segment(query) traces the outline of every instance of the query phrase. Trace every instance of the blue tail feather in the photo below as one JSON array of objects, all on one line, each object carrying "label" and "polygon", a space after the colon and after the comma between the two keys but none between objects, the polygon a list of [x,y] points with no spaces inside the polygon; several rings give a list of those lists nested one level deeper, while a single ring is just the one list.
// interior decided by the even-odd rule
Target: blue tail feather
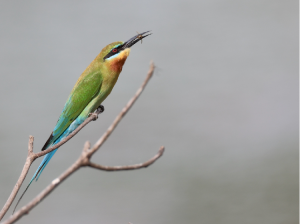
[{"label": "blue tail feather", "polygon": [[40,176],[42,172],[57,150],[56,148],[55,150],[54,150],[51,152],[45,155],[45,158],[44,156],[43,160],[39,166],[34,176],[33,175],[33,180],[35,177],[36,181],[37,181]]}]

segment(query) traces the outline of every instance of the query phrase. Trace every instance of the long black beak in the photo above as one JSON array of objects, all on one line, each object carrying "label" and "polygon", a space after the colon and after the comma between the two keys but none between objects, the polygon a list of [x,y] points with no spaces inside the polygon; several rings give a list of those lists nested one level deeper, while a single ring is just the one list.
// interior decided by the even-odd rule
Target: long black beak
[{"label": "long black beak", "polygon": [[[151,31],[148,31],[141,33],[131,38],[122,45],[122,49],[129,48],[144,38],[152,34],[148,32],[150,32]],[[145,34],[147,35],[144,35]]]}]

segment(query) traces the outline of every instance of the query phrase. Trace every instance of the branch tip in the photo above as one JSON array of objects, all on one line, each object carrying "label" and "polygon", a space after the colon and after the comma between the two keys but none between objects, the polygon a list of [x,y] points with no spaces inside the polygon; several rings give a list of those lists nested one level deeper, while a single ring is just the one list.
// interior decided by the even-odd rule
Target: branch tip
[{"label": "branch tip", "polygon": [[163,147],[162,145],[159,150],[159,153],[162,154],[164,153],[165,149],[164,145]]},{"label": "branch tip", "polygon": [[91,145],[89,141],[86,141],[84,145],[83,151],[86,152],[88,152],[90,148],[90,144]]},{"label": "branch tip", "polygon": [[157,154],[149,160],[143,163],[131,165],[125,166],[105,166],[98,164],[94,163],[90,161],[87,164],[87,166],[91,166],[90,167],[105,171],[118,171],[129,170],[133,170],[143,168],[145,168],[151,165],[162,156],[165,149],[164,146],[161,146]]},{"label": "branch tip", "polygon": [[29,156],[31,154],[33,154],[33,148],[34,136],[29,135],[31,136],[29,136],[28,147],[28,152]]}]

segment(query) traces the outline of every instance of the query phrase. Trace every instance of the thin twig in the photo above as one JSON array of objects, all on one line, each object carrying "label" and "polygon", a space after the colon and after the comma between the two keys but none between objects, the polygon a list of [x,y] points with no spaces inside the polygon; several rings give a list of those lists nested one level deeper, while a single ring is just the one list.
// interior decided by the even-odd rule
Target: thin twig
[{"label": "thin twig", "polygon": [[34,208],[37,204],[53,191],[59,184],[76,171],[81,167],[87,166],[91,166],[91,167],[109,171],[116,170],[126,170],[137,169],[141,168],[146,167],[154,163],[157,159],[161,157],[164,151],[164,147],[162,146],[157,154],[153,158],[148,161],[144,163],[130,166],[118,167],[108,167],[100,165],[90,162],[90,159],[95,152],[96,152],[109,136],[115,128],[120,121],[132,106],[139,96],[145,87],[150,78],[152,77],[154,69],[154,65],[152,62],[146,79],[142,85],[138,90],[134,96],[127,104],[116,118],[112,124],[101,138],[97,141],[95,145],[90,150],[90,143],[88,142],[85,143],[82,153],[75,163],[70,167],[61,175],[59,177],[52,181],[52,183],[30,202],[19,210],[2,224],[9,224],[13,223],[19,219],[24,215],[29,213],[30,210]]},{"label": "thin twig", "polygon": [[100,170],[107,171],[118,171],[131,170],[143,168],[149,167],[148,166],[153,164],[156,160],[162,156],[165,148],[163,147],[165,146],[161,146],[161,147],[158,152],[154,157],[147,161],[143,163],[133,165],[121,166],[105,166],[98,164],[94,163],[90,161],[88,161],[90,162],[86,165]]},{"label": "thin twig", "polygon": [[4,206],[0,213],[0,220],[1,220],[8,210],[16,196],[23,182],[26,177],[30,167],[33,161],[33,147],[34,137],[32,136],[29,137],[28,148],[28,154],[23,169],[19,178],[15,186],[14,187],[12,192]]}]

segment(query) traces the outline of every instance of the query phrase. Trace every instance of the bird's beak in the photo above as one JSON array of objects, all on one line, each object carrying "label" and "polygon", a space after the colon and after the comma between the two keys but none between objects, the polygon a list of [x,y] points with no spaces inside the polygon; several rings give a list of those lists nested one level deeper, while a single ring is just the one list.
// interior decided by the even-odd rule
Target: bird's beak
[{"label": "bird's beak", "polygon": [[[125,50],[123,49],[129,48],[135,44],[139,41],[148,36],[152,34],[148,32],[150,32],[151,31],[147,31],[142,33],[141,33],[131,38],[122,45],[122,49]],[[145,34],[147,35],[144,35]]]}]

